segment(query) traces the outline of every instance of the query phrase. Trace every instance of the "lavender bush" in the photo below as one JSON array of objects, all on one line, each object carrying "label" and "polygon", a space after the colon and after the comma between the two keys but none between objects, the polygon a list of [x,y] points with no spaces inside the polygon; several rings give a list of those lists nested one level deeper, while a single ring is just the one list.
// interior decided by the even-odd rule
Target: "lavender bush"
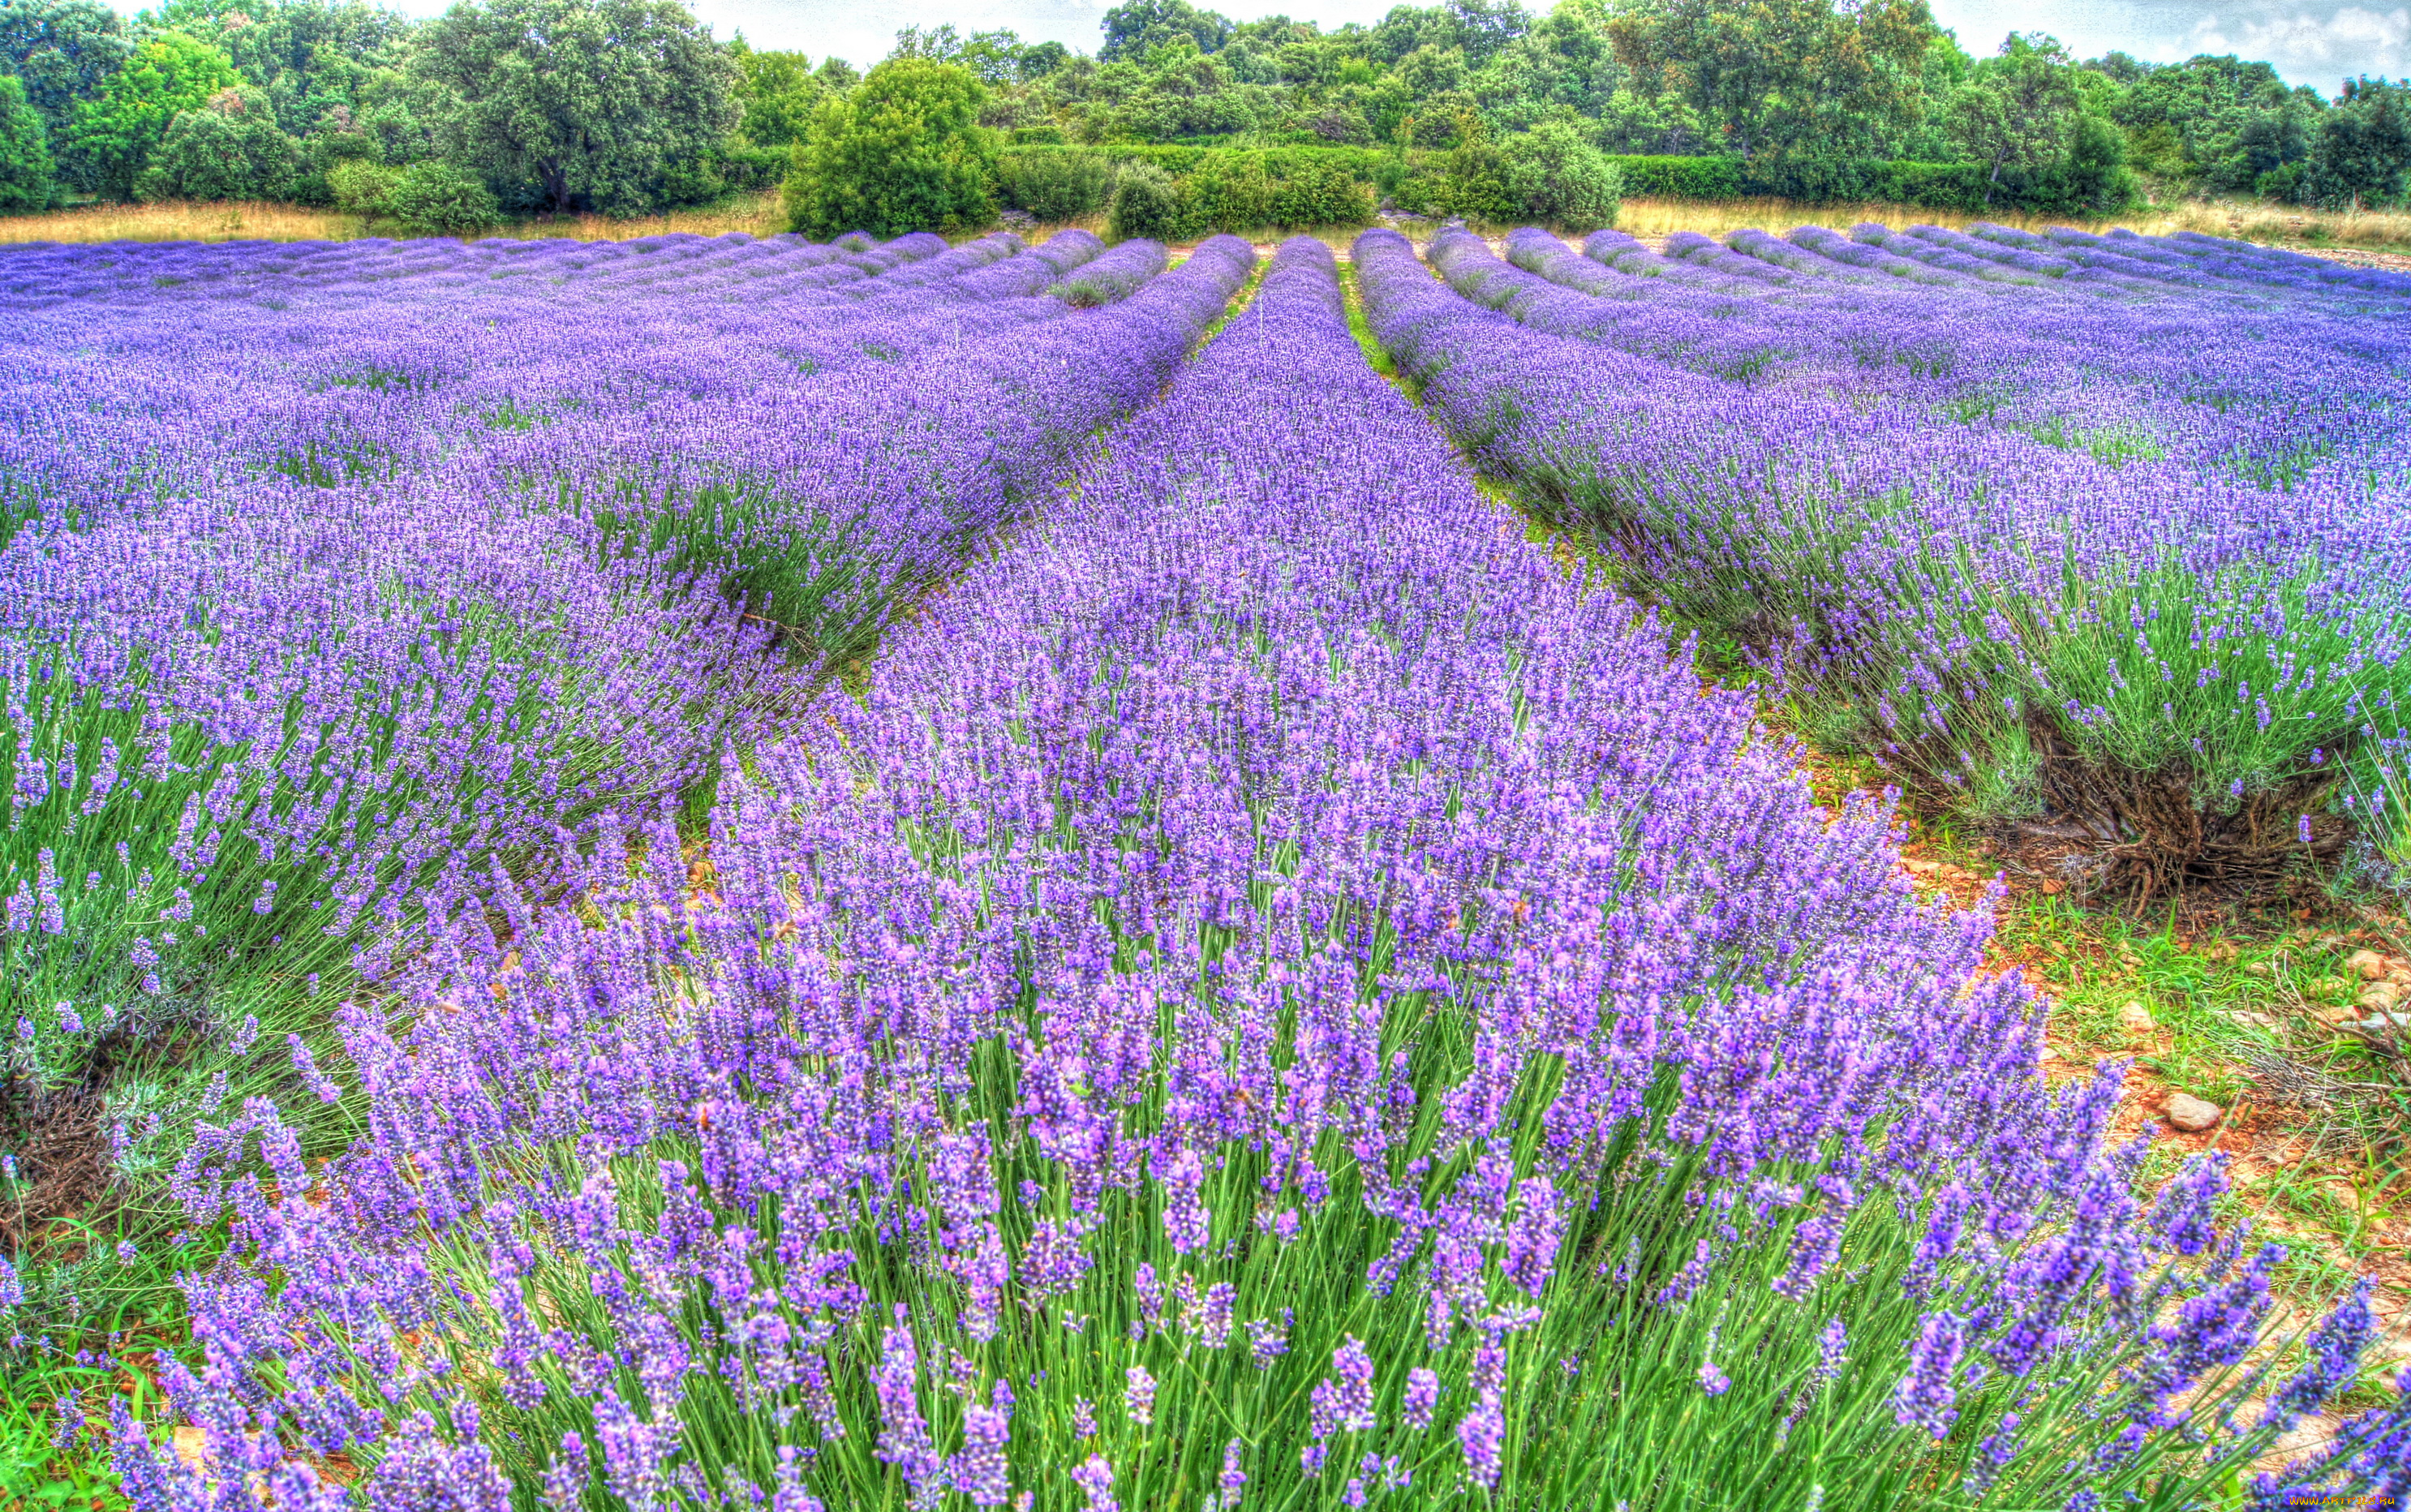
[{"label": "lavender bush", "polygon": [[[672,238],[598,250],[571,243],[37,249],[7,258],[0,341],[32,357],[39,381],[8,385],[19,509],[0,555],[0,776],[11,803],[1,844],[0,1238],[22,1264],[29,1232],[99,1198],[152,1206],[197,1117],[327,1084],[289,1043],[333,1054],[329,1014],[361,985],[422,956],[454,914],[483,914],[501,884],[557,896],[549,858],[566,835],[606,811],[673,801],[703,810],[725,759],[753,751],[909,603],[1056,481],[1095,429],[1155,393],[1253,265],[1248,246],[1223,238],[1161,279],[1161,248],[1124,253],[1126,298],[1087,313],[1042,292],[1082,263],[1118,255],[1079,232],[1031,251],[997,237],[949,251],[933,236],[855,248]],[[72,1264],[6,1332],[11,1353],[74,1318]],[[303,1137],[347,1141],[356,1106],[329,1096]],[[965,333],[1018,337],[964,356]]]},{"label": "lavender bush", "polygon": [[[2054,1095],[2035,1071],[2040,1009],[2014,978],[1980,979],[1985,917],[1921,907],[1900,877],[1881,805],[1821,813],[1743,694],[1702,690],[1656,621],[1535,550],[1352,343],[1328,251],[1301,238],[1162,400],[1116,429],[1051,506],[884,646],[861,700],[832,692],[723,785],[699,870],[667,813],[601,818],[558,861],[575,884],[554,904],[509,884],[340,1013],[364,1132],[338,1160],[308,1168],[285,1111],[262,1098],[201,1130],[176,1180],[196,1217],[227,1219],[235,1247],[191,1288],[201,1368],[168,1370],[174,1405],[205,1432],[197,1468],[120,1412],[121,1464],[138,1507],[1183,1506],[1422,1505],[2192,1506],[2237,1490],[2281,1431],[2350,1385],[2374,1325],[2362,1292],[2296,1341],[2270,1334],[2270,1252],[2213,1230],[2216,1160],[2139,1201],[2139,1146],[2106,1141],[2116,1074]],[[2254,1482],[2253,1497],[2400,1490],[2411,1429],[2399,1403],[2357,1418],[2326,1458]],[[1426,275],[1370,243],[1367,284]],[[1384,283],[1374,309],[1394,328],[1411,293]],[[343,1490],[318,1474],[338,1454],[361,1474]]]},{"label": "lavender bush", "polygon": [[1372,325],[1461,439],[1554,508],[1615,541],[1646,591],[1755,665],[1821,740],[1869,750],[1928,796],[1988,821],[2035,821],[2082,843],[2085,880],[2134,894],[2194,882],[2263,883],[2300,859],[2331,867],[2351,842],[2379,876],[2400,876],[2404,563],[2400,322],[2361,320],[2365,290],[2264,290],[2258,297],[2320,339],[2274,352],[2269,326],[2172,292],[2127,315],[2140,346],[2100,349],[2104,294],[2038,287],[1788,286],[1755,301],[1651,280],[1645,300],[1586,295],[1600,266],[1520,233],[1512,267],[1472,238],[1444,235],[1432,247],[1436,284],[1399,240],[1371,233],[1358,249]]}]

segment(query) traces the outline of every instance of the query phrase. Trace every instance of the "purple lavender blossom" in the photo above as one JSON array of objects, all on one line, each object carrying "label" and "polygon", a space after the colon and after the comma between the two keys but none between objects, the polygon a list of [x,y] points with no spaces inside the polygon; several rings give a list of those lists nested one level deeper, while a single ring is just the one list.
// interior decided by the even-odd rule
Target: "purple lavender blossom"
[{"label": "purple lavender blossom", "polygon": [[1952,1382],[1963,1348],[1964,1320],[1946,1310],[1923,1316],[1910,1351],[1909,1369],[1892,1393],[1895,1418],[1905,1426],[1919,1426],[1938,1439],[1946,1433],[1958,1414],[1954,1404],[1957,1393]]},{"label": "purple lavender blossom", "polygon": [[1118,1504],[1111,1495],[1114,1475],[1111,1465],[1101,1456],[1091,1454],[1085,1461],[1070,1470],[1071,1479],[1087,1494],[1087,1512],[1118,1512]]}]

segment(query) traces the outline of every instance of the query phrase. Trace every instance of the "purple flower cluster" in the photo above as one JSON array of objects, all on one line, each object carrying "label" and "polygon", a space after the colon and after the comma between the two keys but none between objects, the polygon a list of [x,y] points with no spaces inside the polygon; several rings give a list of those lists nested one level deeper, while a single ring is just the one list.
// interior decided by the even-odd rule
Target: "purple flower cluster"
[{"label": "purple flower cluster", "polygon": [[[1459,439],[1533,496],[1615,543],[1656,598],[1751,658],[1821,739],[1867,750],[1930,796],[1990,821],[2051,816],[2115,846],[2132,841],[2143,788],[2169,781],[2189,792],[2205,834],[2243,834],[2269,866],[2295,848],[2332,858],[2331,828],[2298,821],[2330,809],[2355,819],[2381,850],[2399,825],[2410,552],[2402,501],[2404,327],[2361,287],[2245,283],[2228,271],[2170,282],[2163,262],[2126,258],[2155,293],[1884,278],[1858,285],[1786,271],[1795,282],[1758,296],[1643,278],[1602,289],[1600,264],[1526,231],[1502,261],[1476,238],[1443,232],[1428,254],[1445,286],[1425,276],[1403,241],[1373,232],[1358,247],[1373,326]],[[1734,239],[1793,268],[1860,245],[1804,229],[1790,240]]]},{"label": "purple flower cluster", "polygon": [[[117,1435],[138,1506],[257,1505],[253,1475],[283,1476],[276,1505],[304,1505],[308,1456],[346,1455],[371,1505],[415,1505],[437,1471],[606,1494],[615,1505],[761,1500],[1122,1506],[1277,1505],[1312,1476],[1351,1505],[1390,1493],[1644,1501],[1670,1476],[1724,1505],[1790,1505],[1801,1461],[1766,1434],[1832,1433],[1830,1400],[1870,1402],[1862,1450],[1824,1449],[1823,1476],[1894,1475],[1975,1399],[1973,1362],[2046,1388],[2141,1364],[2146,1321],[2219,1278],[2193,1270],[2206,1177],[2148,1212],[2129,1199],[2133,1156],[2104,1144],[2115,1080],[2054,1096],[2035,1069],[2040,1009],[2015,980],[1980,979],[1985,918],[1922,907],[1897,873],[1890,814],[1872,800],[1820,812],[1746,696],[1702,688],[1656,619],[1537,550],[1352,338],[1330,252],[1303,238],[1281,248],[1253,301],[997,549],[886,637],[860,691],[826,688],[724,774],[699,849],[665,807],[627,806],[558,839],[551,897],[494,875],[486,909],[431,917],[427,947],[340,1017],[366,1132],[319,1170],[266,1099],[203,1131],[177,1175],[194,1218],[231,1224],[229,1257],[189,1288],[201,1369],[168,1372],[174,1406],[229,1458],[196,1470],[128,1425]],[[1213,245],[1103,313],[1193,332],[1249,269],[1246,248]],[[2002,1459],[2025,1490],[2094,1475],[2088,1395]],[[1360,261],[1385,340],[1422,295],[1463,304],[1407,257]],[[2136,1400],[2192,1388],[2218,1348],[2162,1345]],[[2356,1337],[2350,1319],[2320,1333],[2306,1382],[2331,1383]]]},{"label": "purple flower cluster", "polygon": [[[36,1093],[83,1078],[103,1043],[178,1032],[208,1046],[183,1098],[116,1131],[121,1168],[161,1174],[185,1149],[174,1117],[272,1089],[343,1095],[279,1042],[288,1031],[318,1036],[351,986],[437,948],[500,961],[507,946],[456,934],[454,916],[486,918],[506,874],[525,885],[566,836],[602,812],[704,790],[727,754],[761,745],[906,606],[1066,473],[1098,429],[1156,394],[1253,266],[1247,244],[1222,238],[1162,277],[1162,250],[1067,232],[1037,250],[1001,235],[953,248],[925,234],[878,247],[676,237],[602,246],[572,242],[26,248],[0,252],[0,473],[16,490],[0,502],[0,785],[9,806],[0,842],[0,964],[24,1021],[0,1055],[0,1078]],[[1044,292],[1082,265],[1117,258],[1116,303],[1082,312]],[[234,1031],[247,1012],[273,1030],[255,1055]],[[505,941],[525,914],[491,918]]]}]

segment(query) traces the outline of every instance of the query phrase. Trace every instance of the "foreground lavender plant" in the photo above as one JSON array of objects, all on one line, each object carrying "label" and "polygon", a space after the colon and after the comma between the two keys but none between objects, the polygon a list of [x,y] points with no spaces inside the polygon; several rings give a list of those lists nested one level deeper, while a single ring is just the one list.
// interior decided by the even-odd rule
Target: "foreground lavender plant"
[{"label": "foreground lavender plant", "polygon": [[[1821,814],[1743,695],[1702,691],[1650,618],[1532,550],[1352,342],[1328,252],[1301,238],[1162,402],[1117,429],[1064,497],[884,647],[861,702],[839,695],[723,788],[699,882],[667,816],[597,823],[559,908],[499,889],[498,918],[456,917],[431,958],[343,1016],[369,1132],[317,1171],[265,1100],[201,1134],[178,1180],[197,1218],[229,1215],[237,1248],[192,1294],[204,1369],[168,1371],[175,1407],[205,1430],[199,1470],[122,1419],[123,1470],[139,1507],[331,1505],[312,1465],[339,1452],[364,1471],[349,1496],[378,1505],[915,1505],[1146,1506],[1474,1502],[1518,1505],[2197,1505],[2345,1377],[2369,1329],[2358,1298],[2282,1358],[2271,1413],[2226,1425],[2267,1320],[2270,1257],[2212,1230],[2221,1170],[2203,1162],[2146,1208],[2130,1196],[2140,1148],[2105,1144],[2115,1076],[2053,1095],[2035,1072],[2039,1009],[2014,979],[1980,979],[1985,918],[1921,909],[1901,879],[1880,806]],[[2339,1491],[2375,1485],[2405,1425],[2396,1406],[2298,1479]]]}]

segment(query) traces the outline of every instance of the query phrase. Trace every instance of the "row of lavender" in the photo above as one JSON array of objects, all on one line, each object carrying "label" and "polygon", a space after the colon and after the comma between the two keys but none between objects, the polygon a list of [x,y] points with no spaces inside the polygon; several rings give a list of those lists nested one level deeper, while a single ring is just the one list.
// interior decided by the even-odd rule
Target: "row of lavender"
[{"label": "row of lavender", "polygon": [[[1916,902],[1878,806],[1820,813],[1743,695],[1702,691],[1652,619],[1529,547],[1410,403],[1370,372],[1350,334],[1329,252],[1305,238],[1283,247],[1253,304],[1012,544],[889,641],[860,700],[834,692],[720,793],[700,872],[668,813],[604,820],[561,906],[499,888],[498,919],[456,917],[395,1003],[351,1005],[341,1022],[368,1132],[321,1170],[267,1101],[202,1134],[177,1178],[195,1217],[231,1223],[235,1250],[192,1289],[201,1368],[168,1368],[175,1407],[204,1432],[198,1468],[118,1413],[121,1462],[139,1508],[1125,1505],[2193,1506],[2238,1478],[2298,1417],[2349,1386],[2374,1326],[2362,1292],[2298,1341],[2269,1338],[2271,1251],[2212,1231],[2221,1167],[2204,1160],[2148,1204],[2131,1195],[2142,1147],[2107,1142],[2115,1076],[2054,1096],[2036,1072],[2040,1008],[2013,979],[1980,981],[1985,921]],[[2255,1494],[2401,1494],[2411,1427],[2398,1404]]]},{"label": "row of lavender", "polygon": [[[1869,224],[1848,239],[1821,227],[1801,227],[1785,239],[1738,232],[1731,250],[1699,239],[1686,257],[1664,258],[1611,231],[1593,235],[1583,256],[1540,230],[1516,232],[1504,249],[1514,267],[1594,298],[1578,298],[1515,274],[1498,281],[1485,245],[1468,237],[1446,238],[1434,251],[1461,290],[1545,329],[1754,387],[1801,389],[2008,431],[2113,464],[2161,464],[2272,486],[2331,486],[2385,454],[2407,392],[2397,361],[2411,279],[2391,289],[2324,291],[2241,278],[2214,287],[2136,281],[2066,284],[2029,274],[2019,286],[1986,285],[1892,254],[1892,247],[1938,251],[1934,242]],[[1931,236],[2031,258],[1972,236],[1924,227]]]},{"label": "row of lavender", "polygon": [[[1071,234],[1032,252],[1003,237],[952,250],[926,236],[861,254],[802,247],[784,254],[855,276],[791,287],[768,309],[708,304],[684,284],[523,306],[477,286],[393,284],[364,299],[354,277],[270,309],[183,291],[101,314],[53,302],[7,306],[0,331],[37,375],[11,388],[15,479],[27,501],[0,552],[0,781],[10,805],[0,844],[0,967],[10,1009],[0,1063],[0,1254],[94,1197],[92,1151],[42,1130],[98,1121],[115,1141],[97,1169],[144,1193],[188,1145],[189,1122],[294,1080],[285,1035],[318,1033],[353,981],[422,951],[425,928],[486,908],[493,888],[600,810],[708,790],[726,752],[758,746],[919,593],[1056,481],[1097,428],[1152,396],[1247,275],[1252,251],[1225,238],[1162,277],[1163,249]],[[73,1311],[95,1265],[50,1270],[10,1347]],[[1125,298],[1087,312],[1045,292],[1080,272]],[[957,345],[957,323],[1015,332],[1012,342]]]},{"label": "row of lavender", "polygon": [[[1094,238],[1074,232],[1026,252],[1012,236],[989,237],[949,251],[938,237],[913,236],[862,253],[833,247],[707,243],[606,255],[569,242],[528,243],[504,273],[413,274],[430,264],[445,270],[493,244],[415,243],[350,254],[320,283],[291,287],[213,247],[188,250],[226,265],[220,277],[191,284],[153,271],[170,253],[138,261],[124,310],[63,297],[10,301],[0,316],[0,347],[10,355],[0,401],[7,440],[0,466],[17,507],[80,519],[124,500],[240,490],[270,471],[313,483],[412,476],[589,412],[621,413],[684,400],[728,407],[753,392],[785,409],[803,378],[1067,313],[1061,300],[1035,298],[1105,250]],[[83,262],[106,262],[115,248],[78,248]],[[56,271],[14,286],[60,287]]]},{"label": "row of lavender", "polygon": [[1373,325],[1461,438],[1553,507],[1616,542],[1639,587],[1757,667],[1820,742],[1869,751],[1917,791],[1981,821],[2018,822],[2080,852],[2070,862],[2093,884],[2141,893],[2193,882],[2262,882],[2307,859],[2326,869],[2348,853],[2380,880],[2399,880],[2411,850],[2401,713],[2411,569],[2404,303],[2399,294],[2262,284],[2228,268],[2211,296],[2169,283],[2163,297],[1983,284],[1791,284],[1752,297],[1622,273],[1526,231],[1503,262],[1474,238],[1442,237],[1431,249],[1436,283],[1401,240],[1370,233],[1358,248]]}]

